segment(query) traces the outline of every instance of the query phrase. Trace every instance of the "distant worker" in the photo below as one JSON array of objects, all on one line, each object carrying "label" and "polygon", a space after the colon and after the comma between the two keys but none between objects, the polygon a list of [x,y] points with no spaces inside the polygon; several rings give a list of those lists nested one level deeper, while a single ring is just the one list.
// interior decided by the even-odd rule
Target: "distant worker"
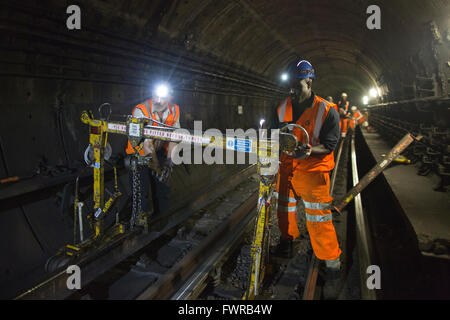
[{"label": "distant worker", "polygon": [[[157,158],[162,174],[157,176],[154,171],[146,167],[139,171],[141,186],[142,210],[149,214],[149,186],[151,186],[153,205],[153,215],[165,214],[168,210],[170,195],[170,187],[168,182],[173,167],[173,163],[171,157],[172,151],[177,143],[171,142],[165,142],[160,140],[146,139],[140,147],[139,155],[150,155]],[[172,98],[172,91],[167,85],[161,84],[153,89],[152,94],[152,99],[147,100],[135,106],[132,112],[133,117],[152,119],[173,127],[180,128],[180,110],[179,106],[170,102]],[[126,151],[126,154],[133,154],[134,150],[129,141]],[[156,122],[150,121],[149,126],[159,126]],[[130,182],[132,182],[131,173],[130,171]]]},{"label": "distant worker", "polygon": [[326,100],[330,102],[333,108],[337,111],[338,111],[338,107],[337,106],[334,102],[334,100],[332,96],[328,96],[327,95]]},{"label": "distant worker", "polygon": [[368,125],[367,120],[366,122],[365,118],[362,113],[358,110],[356,106],[352,106],[351,109],[352,114],[350,119],[349,120],[349,125],[352,130],[356,130],[354,129],[359,125],[363,125],[363,127],[367,127]]},{"label": "distant worker", "polygon": [[344,91],[341,96],[341,100],[338,103],[339,112],[340,116],[340,123],[341,135],[344,139],[345,138],[347,131],[349,114],[350,110],[349,106],[350,104],[348,100],[347,102],[347,95]]},{"label": "distant worker", "polygon": [[[329,208],[332,198],[330,194],[330,172],[335,166],[333,151],[339,141],[339,114],[325,99],[315,95],[312,89],[312,84],[315,74],[313,67],[308,61],[302,60],[292,67],[291,84],[292,94],[280,103],[276,110],[271,129],[281,128],[290,123],[295,123],[305,128],[310,137],[310,146],[298,148],[293,157],[284,153],[281,155],[277,186],[277,213],[279,226],[281,233],[280,242],[276,248],[275,254],[282,257],[289,258],[293,256],[293,240],[299,236],[296,211],[297,201],[302,199],[305,207],[306,215],[306,225],[310,236],[312,247],[317,258],[325,261],[328,268],[334,271],[340,271],[340,262],[339,258],[341,253],[332,219],[332,214]],[[294,128],[293,133],[300,141],[304,141],[303,134],[298,128]]]}]

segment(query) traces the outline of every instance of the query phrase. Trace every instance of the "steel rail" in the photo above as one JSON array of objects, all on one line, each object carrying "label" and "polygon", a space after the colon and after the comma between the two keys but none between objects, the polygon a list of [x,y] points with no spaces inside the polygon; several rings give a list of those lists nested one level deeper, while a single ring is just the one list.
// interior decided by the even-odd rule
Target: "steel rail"
[{"label": "steel rail", "polygon": [[407,104],[411,103],[430,102],[445,102],[450,100],[450,97],[446,96],[440,96],[438,97],[431,97],[419,98],[407,100],[394,101],[383,103],[376,104],[372,105],[367,105],[366,107],[370,109],[372,108],[388,106],[397,105]]},{"label": "steel rail", "polygon": [[[306,283],[304,290],[302,300],[312,300],[314,299],[317,280],[319,272],[320,260],[316,257],[314,253],[313,253],[308,272]],[[338,170],[340,167],[340,161],[344,143],[342,138],[339,145],[338,152],[336,158],[336,164],[334,170],[332,174],[330,185],[330,194],[333,194],[335,183],[336,178]]]},{"label": "steel rail", "polygon": [[182,300],[195,299],[199,292],[199,288],[204,284],[212,270],[217,266],[219,262],[224,260],[233,250],[237,243],[239,243],[246,230],[251,224],[253,216],[250,214],[243,218],[242,222],[233,230],[233,234],[226,238],[220,245],[218,249],[213,251],[212,253],[186,281],[179,290],[174,293],[170,299],[173,300]]},{"label": "steel rail", "polygon": [[[364,300],[376,300],[376,294],[375,290],[369,290],[366,284],[367,269],[372,263],[372,247],[370,233],[367,223],[367,220],[364,213],[362,204],[361,195],[357,194],[354,199],[354,207],[356,224],[357,234],[357,244],[360,273],[361,291],[361,298]],[[359,182],[355,142],[355,132],[353,132],[351,142],[351,162],[353,186],[356,186]]]},{"label": "steel rail", "polygon": [[[151,232],[147,234],[140,233],[138,229],[132,232],[127,232],[108,243],[105,247],[99,248],[95,251],[81,257],[76,263],[81,269],[82,277],[81,287],[85,287],[91,282],[101,275],[115,266],[119,263],[146,246],[158,238],[168,230],[176,226],[203,207],[207,205],[233,187],[254,172],[256,167],[253,165],[236,173],[228,179],[217,188],[203,194],[197,198],[187,206],[175,210],[171,215],[171,219],[163,229],[157,232]],[[19,300],[22,299],[66,299],[75,292],[67,288],[67,280],[70,275],[66,273],[66,269],[54,271],[47,279],[40,279],[39,283],[13,299]],[[161,217],[150,220],[149,224],[157,224]]]},{"label": "steel rail", "polygon": [[235,229],[250,217],[251,219],[251,213],[256,206],[259,192],[255,192],[236,210],[234,214],[213,233],[203,240],[201,245],[189,253],[180,261],[176,264],[166,273],[159,278],[155,283],[144,290],[136,299],[139,300],[149,300],[158,299],[156,300],[168,299],[174,295],[183,285],[188,278],[196,275],[194,274],[202,264],[207,262],[205,257],[207,257],[211,254],[222,249],[224,245],[223,241],[227,242],[227,238],[235,238]]},{"label": "steel rail", "polygon": [[[374,180],[392,161],[399,154],[414,141],[420,141],[422,136],[415,137],[408,133],[405,135],[389,153],[384,160],[377,164],[359,181],[357,169],[355,145],[355,137],[352,133],[351,148],[353,186],[346,194],[345,196],[338,200],[336,205],[332,207],[339,215],[342,209],[355,199],[360,199],[355,204],[355,214],[357,222],[357,231],[358,251],[360,258],[360,273],[361,277],[366,274],[366,269],[370,264],[371,258],[371,247],[369,243],[369,232],[367,228],[361,201],[360,194],[364,188]],[[311,261],[310,268],[304,293],[304,299],[313,299],[315,288],[315,280],[317,280],[318,269],[320,264],[314,256]],[[375,299],[373,292],[364,292],[367,287],[362,279],[361,291],[363,299]]]}]

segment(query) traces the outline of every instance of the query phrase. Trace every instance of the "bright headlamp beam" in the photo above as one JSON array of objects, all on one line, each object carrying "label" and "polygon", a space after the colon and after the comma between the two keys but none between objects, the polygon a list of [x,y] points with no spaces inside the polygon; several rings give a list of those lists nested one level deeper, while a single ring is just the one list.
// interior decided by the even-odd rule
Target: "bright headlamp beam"
[{"label": "bright headlamp beam", "polygon": [[288,75],[285,73],[284,72],[281,76],[281,80],[283,81],[287,81],[288,79]]},{"label": "bright headlamp beam", "polygon": [[167,86],[165,85],[159,85],[156,89],[156,95],[161,98],[164,98],[168,96],[169,90]]}]

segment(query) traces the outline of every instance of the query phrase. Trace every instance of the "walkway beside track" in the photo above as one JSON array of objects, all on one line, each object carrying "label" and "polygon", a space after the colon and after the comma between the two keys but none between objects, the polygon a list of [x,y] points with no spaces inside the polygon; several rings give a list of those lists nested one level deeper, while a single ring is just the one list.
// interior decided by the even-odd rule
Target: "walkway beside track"
[{"label": "walkway beside track", "polygon": [[[418,237],[419,242],[419,246],[424,248],[428,246],[430,242],[436,239],[443,239],[450,240],[450,194],[447,192],[438,192],[433,190],[438,181],[431,176],[418,176],[416,165],[411,165],[397,164],[393,163],[383,173],[404,212]],[[370,133],[365,130],[361,130],[368,146],[377,163],[383,159],[382,155],[388,153],[391,148],[385,141],[383,141],[378,133]]]}]

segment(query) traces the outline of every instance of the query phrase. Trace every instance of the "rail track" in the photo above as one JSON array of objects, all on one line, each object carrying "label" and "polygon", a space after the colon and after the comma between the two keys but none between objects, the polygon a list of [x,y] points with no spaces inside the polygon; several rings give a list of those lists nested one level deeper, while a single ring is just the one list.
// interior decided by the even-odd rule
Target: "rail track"
[{"label": "rail track", "polygon": [[[356,296],[348,296],[348,293],[344,292],[345,288],[340,287],[340,292],[338,298],[348,298],[377,299],[373,291],[367,290],[364,277],[367,266],[371,265],[372,256],[370,251],[371,245],[371,238],[369,233],[360,195],[356,195],[354,204],[339,215],[333,212],[333,219],[343,253],[340,258],[343,264],[343,272],[347,278],[359,276],[359,285],[355,289],[356,281],[353,285],[352,291],[357,291]],[[341,140],[336,157],[336,165],[331,178],[330,192],[335,199],[342,198],[350,187],[355,186],[359,181],[357,163],[357,153],[355,145],[355,132],[351,132],[347,139]],[[322,294],[322,287],[325,280],[317,281],[321,276],[321,262],[313,254],[310,265],[304,291],[302,298],[305,300],[314,300],[328,298]],[[352,249],[356,250],[357,261],[352,261]],[[344,287],[350,286],[345,282]],[[352,282],[346,279],[346,282]],[[352,238],[353,231],[355,233]],[[355,265],[353,268],[351,264]]]},{"label": "rail track", "polygon": [[[206,197],[191,208],[189,214],[180,215],[159,232],[152,231],[146,235],[127,235],[127,239],[120,239],[104,254],[82,262],[82,272],[87,273],[81,290],[74,293],[63,288],[67,275],[62,271],[19,296],[19,299],[170,299],[178,300],[195,299],[240,299],[249,276],[250,245],[256,213],[258,179],[250,167],[239,174],[241,179],[231,179],[229,191]],[[308,300],[325,298],[322,292],[323,281],[320,262],[313,254],[305,227],[303,227],[303,235],[295,242],[296,256],[289,261],[272,258],[262,287],[257,299],[304,299]],[[336,198],[345,194],[348,188],[347,177],[353,174],[353,183],[357,182],[356,156],[354,145],[354,136],[350,137],[339,144],[336,154],[336,166],[331,179],[331,193]],[[347,236],[347,219],[345,211],[342,215],[333,217],[340,242],[344,252],[349,248]],[[271,245],[276,243],[278,228],[275,213],[272,217],[271,227],[273,235]],[[357,217],[358,237],[363,236],[361,226],[362,213],[354,209]],[[299,223],[305,225],[303,210],[299,208]],[[359,249],[359,255],[364,254],[365,247]],[[352,166],[347,165],[351,156]]]},{"label": "rail track", "polygon": [[[252,232],[253,222],[255,215],[255,193],[235,211],[234,215],[213,234],[204,240],[203,245],[197,248],[187,255],[169,270],[153,284],[147,287],[142,293],[137,296],[138,299],[172,299],[176,300],[195,299],[240,299],[248,276],[249,258],[249,242]],[[295,299],[301,297],[308,300],[322,298],[320,291],[323,280],[320,280],[320,261],[311,253],[309,239],[306,235],[297,243],[296,248],[309,248],[310,262],[306,277],[306,268],[303,268],[303,278],[296,262],[296,257],[290,261],[280,261],[276,259],[272,259],[268,274],[258,299]],[[336,157],[336,167],[332,176],[331,192],[335,196],[344,195],[347,189],[348,162],[350,143],[350,139],[342,141],[339,145]],[[230,285],[230,277],[235,276],[236,272],[240,272],[238,284]],[[276,217],[273,217],[272,228],[276,234],[277,228]],[[337,217],[340,224],[346,224],[346,217]],[[288,285],[282,284],[285,279],[296,280]],[[300,258],[304,263],[305,251]],[[346,232],[345,228],[341,233]]]}]

